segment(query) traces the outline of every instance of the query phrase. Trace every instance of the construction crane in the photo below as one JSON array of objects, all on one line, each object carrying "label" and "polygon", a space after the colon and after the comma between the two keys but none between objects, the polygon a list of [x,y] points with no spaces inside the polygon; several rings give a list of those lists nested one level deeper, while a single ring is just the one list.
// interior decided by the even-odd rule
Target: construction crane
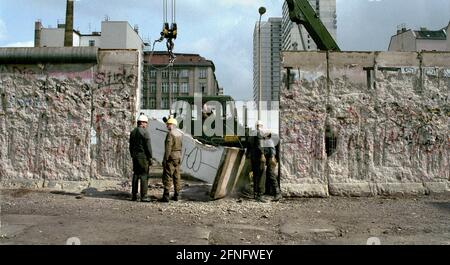
[{"label": "construction crane", "polygon": [[290,19],[294,22],[305,27],[309,34],[317,45],[319,50],[334,51],[341,51],[338,45],[332,36],[326,28],[320,19],[318,15],[311,6],[307,0],[286,0],[288,6]]},{"label": "construction crane", "polygon": [[173,51],[174,47],[174,42],[172,41],[177,38],[177,34],[176,11],[176,0],[171,0],[171,23],[169,23],[168,18],[168,0],[163,0],[163,28],[161,32],[161,36],[159,40],[155,41],[157,42],[161,42],[165,40],[167,41],[166,44],[167,48],[170,58],[170,64],[173,64],[176,58],[176,57]]}]

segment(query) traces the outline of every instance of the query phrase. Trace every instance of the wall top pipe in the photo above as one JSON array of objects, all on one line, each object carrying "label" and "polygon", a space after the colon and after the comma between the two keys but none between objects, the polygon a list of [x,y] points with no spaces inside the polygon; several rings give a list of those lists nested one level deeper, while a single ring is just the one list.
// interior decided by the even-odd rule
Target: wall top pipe
[{"label": "wall top pipe", "polygon": [[48,63],[98,63],[98,47],[53,47],[33,48],[0,48],[0,64],[25,64]]}]

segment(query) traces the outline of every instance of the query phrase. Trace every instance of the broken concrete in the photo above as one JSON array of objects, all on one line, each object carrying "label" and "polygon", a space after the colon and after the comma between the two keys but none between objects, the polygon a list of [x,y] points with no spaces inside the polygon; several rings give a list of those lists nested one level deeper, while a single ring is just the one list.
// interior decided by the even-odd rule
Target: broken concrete
[{"label": "broken concrete", "polygon": [[284,65],[293,74],[288,87],[285,81],[281,97],[281,145],[282,187],[285,193],[300,196],[312,196],[344,195],[357,196],[407,194],[427,194],[431,192],[443,192],[449,188],[448,101],[450,78],[450,53],[297,53],[284,53]]}]

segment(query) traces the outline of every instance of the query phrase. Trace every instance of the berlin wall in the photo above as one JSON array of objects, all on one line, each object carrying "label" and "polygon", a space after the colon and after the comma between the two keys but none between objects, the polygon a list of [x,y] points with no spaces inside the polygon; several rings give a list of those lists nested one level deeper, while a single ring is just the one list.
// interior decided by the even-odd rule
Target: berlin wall
[{"label": "berlin wall", "polygon": [[283,84],[280,102],[281,172],[281,186],[285,194],[296,196],[318,196],[323,197],[333,195],[362,196],[408,194],[427,194],[431,192],[443,192],[448,190],[450,177],[449,152],[450,143],[449,132],[449,121],[450,53],[427,53],[349,52],[345,53],[307,52],[284,52],[283,57]]},{"label": "berlin wall", "polygon": [[126,50],[99,50],[97,63],[74,63],[66,64],[56,63],[14,64],[4,63],[0,64],[0,174],[2,187],[48,188],[70,190],[80,190],[89,186],[95,186],[96,181],[121,180],[127,182],[132,171],[128,149],[129,130],[135,125],[136,97],[138,85],[138,52]]}]

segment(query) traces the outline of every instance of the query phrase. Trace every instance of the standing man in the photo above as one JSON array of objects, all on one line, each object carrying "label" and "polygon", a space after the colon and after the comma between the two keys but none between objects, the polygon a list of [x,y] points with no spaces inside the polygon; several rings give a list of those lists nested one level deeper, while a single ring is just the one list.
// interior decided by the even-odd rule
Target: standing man
[{"label": "standing man", "polygon": [[146,129],[148,125],[148,119],[145,115],[141,114],[138,119],[137,126],[130,134],[129,145],[129,149],[133,162],[133,173],[134,171],[132,182],[132,202],[137,200],[138,187],[139,179],[141,184],[140,191],[140,197],[142,202],[148,202],[151,200],[147,197],[148,187],[148,180],[149,176],[148,174],[149,168],[152,164],[152,153],[150,136],[148,130]]},{"label": "standing man", "polygon": [[263,170],[266,166],[266,180],[271,188],[274,192],[274,197],[273,201],[279,201],[282,197],[280,188],[277,177],[277,174],[275,170],[277,165],[276,152],[276,148],[270,131],[262,131],[262,126],[261,124],[262,138],[262,144],[265,160],[265,164],[266,165],[262,164]]},{"label": "standing man", "polygon": [[263,188],[263,183],[261,180],[264,168],[265,160],[264,151],[261,144],[263,137],[261,130],[262,126],[262,122],[257,120],[256,127],[257,131],[257,135],[249,137],[247,152],[247,157],[250,156],[251,166],[253,174],[253,181],[254,199],[259,202],[266,202],[262,196],[264,187]]},{"label": "standing man", "polygon": [[177,124],[177,120],[171,117],[167,120],[166,124],[168,131],[165,141],[165,152],[163,160],[163,183],[164,189],[163,196],[161,200],[163,202],[169,202],[169,197],[171,186],[173,180],[174,190],[174,195],[173,200],[177,202],[180,198],[181,181],[180,168],[182,145],[182,140],[183,134],[176,128]]}]

